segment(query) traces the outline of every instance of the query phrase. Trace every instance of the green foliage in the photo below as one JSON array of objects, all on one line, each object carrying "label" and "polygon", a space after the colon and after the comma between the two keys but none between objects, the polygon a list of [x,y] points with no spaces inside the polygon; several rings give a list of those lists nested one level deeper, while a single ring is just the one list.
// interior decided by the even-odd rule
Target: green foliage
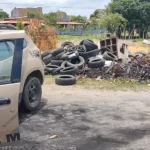
[{"label": "green foliage", "polygon": [[41,13],[34,11],[29,11],[27,14],[28,19],[29,18],[33,18],[42,19],[43,15]]},{"label": "green foliage", "polygon": [[71,16],[71,21],[74,22],[85,23],[86,21],[86,17],[84,17],[79,15],[77,16]]},{"label": "green foliage", "polygon": [[109,32],[114,33],[118,27],[125,27],[127,24],[127,20],[126,19],[122,17],[123,16],[117,13],[115,14],[109,13],[111,14],[106,15],[105,18],[102,19],[100,25],[101,27],[106,28]]},{"label": "green foliage", "polygon": [[122,15],[123,17],[127,19],[129,23],[128,26],[130,28],[134,28],[132,27],[138,28],[142,30],[143,30],[147,29],[150,24],[150,2],[147,0],[112,0],[110,4],[107,7],[107,12],[110,13],[118,13]]},{"label": "green foliage", "polygon": [[24,26],[21,19],[18,19],[17,22],[16,29],[19,30],[23,30],[24,28]]},{"label": "green foliage", "polygon": [[51,26],[55,26],[57,22],[57,13],[55,12],[50,12],[46,14],[44,14],[45,21],[47,25]]},{"label": "green foliage", "polygon": [[0,11],[0,19],[8,18],[10,16],[4,11]]}]

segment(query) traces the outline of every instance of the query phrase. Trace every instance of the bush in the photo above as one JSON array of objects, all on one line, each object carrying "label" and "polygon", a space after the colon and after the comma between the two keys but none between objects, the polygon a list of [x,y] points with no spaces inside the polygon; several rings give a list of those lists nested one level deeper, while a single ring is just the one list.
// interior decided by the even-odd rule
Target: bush
[{"label": "bush", "polygon": [[55,28],[51,28],[40,22],[39,20],[33,19],[33,20],[29,26],[27,26],[25,30],[26,30],[26,32],[31,38],[38,48],[42,51],[49,49],[51,50],[56,48],[56,30]]}]

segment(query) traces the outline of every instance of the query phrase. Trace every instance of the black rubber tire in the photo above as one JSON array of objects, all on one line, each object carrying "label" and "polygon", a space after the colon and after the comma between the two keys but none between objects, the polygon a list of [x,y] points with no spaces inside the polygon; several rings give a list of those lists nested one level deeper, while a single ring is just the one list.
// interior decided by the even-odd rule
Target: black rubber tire
[{"label": "black rubber tire", "polygon": [[76,58],[69,61],[67,61],[67,65],[70,66],[76,66],[80,69],[82,69],[85,63],[85,61],[83,57],[79,56],[79,58]]},{"label": "black rubber tire", "polygon": [[68,67],[67,62],[68,61],[64,61],[61,66],[63,68],[64,68]]},{"label": "black rubber tire", "polygon": [[97,58],[95,59],[91,59],[88,63],[88,67],[91,68],[100,68],[104,67],[105,63],[105,60],[103,59]]},{"label": "black rubber tire", "polygon": [[89,59],[87,58],[93,57],[97,55],[98,55],[100,50],[98,49],[93,50],[88,52],[83,53],[79,53],[79,55],[83,57],[85,59]]},{"label": "black rubber tire", "polygon": [[135,55],[139,55],[139,54],[143,55],[147,55],[148,53],[141,51],[139,51],[135,53]]},{"label": "black rubber tire", "polygon": [[79,70],[78,67],[74,66],[69,66],[71,67],[62,68],[64,69],[60,70],[60,74],[63,75],[78,75],[79,74]]},{"label": "black rubber tire", "polygon": [[78,58],[79,57],[79,53],[76,51],[74,52],[68,52],[64,54],[61,58],[61,59],[66,60],[75,59],[73,58]]},{"label": "black rubber tire", "polygon": [[101,48],[100,51],[101,56],[102,55],[107,51],[107,52],[111,52],[109,48]]},{"label": "black rubber tire", "polygon": [[87,40],[93,43],[95,43],[91,40],[89,39],[86,39],[82,40],[79,44],[79,45],[83,45],[84,41]]},{"label": "black rubber tire", "polygon": [[66,52],[63,52],[59,54],[52,58],[52,60],[60,60],[61,58],[65,53]]},{"label": "black rubber tire", "polygon": [[103,57],[105,60],[109,60],[113,61],[117,60],[117,57],[113,54],[109,52],[106,51],[103,55]]},{"label": "black rubber tire", "polygon": [[61,65],[63,62],[63,60],[51,60],[51,65],[54,65],[61,66]]},{"label": "black rubber tire", "polygon": [[47,65],[45,69],[45,71],[48,71],[50,75],[51,74],[52,74],[54,70],[58,69],[60,67],[56,65]]},{"label": "black rubber tire", "polygon": [[72,85],[76,84],[76,78],[74,76],[70,75],[61,75],[55,78],[55,82],[57,85],[61,85],[65,86]]},{"label": "black rubber tire", "polygon": [[56,75],[60,73],[60,72],[63,68],[62,67],[58,67],[58,68],[53,70],[51,74],[54,75]]},{"label": "black rubber tire", "polygon": [[48,71],[44,71],[44,75],[48,75],[50,73]]},{"label": "black rubber tire", "polygon": [[48,50],[44,51],[41,55],[41,57],[42,59],[48,55],[52,53],[51,52],[50,50]]},{"label": "black rubber tire", "polygon": [[[39,105],[41,100],[42,92],[41,84],[38,78],[34,77],[29,77],[26,82],[24,88],[22,98],[23,96],[23,102],[22,100],[24,108],[28,111],[32,111],[36,110]],[[33,104],[30,103],[29,90],[30,87],[34,85],[37,89],[36,92],[37,99],[35,103]]]},{"label": "black rubber tire", "polygon": [[67,46],[73,46],[75,45],[71,42],[63,42],[65,43],[61,44],[61,47],[65,48]]},{"label": "black rubber tire", "polygon": [[44,65],[45,64],[46,65],[50,63],[52,59],[52,55],[50,54],[46,56],[43,58]]},{"label": "black rubber tire", "polygon": [[92,42],[88,40],[85,40],[83,43],[83,44],[86,48],[87,53],[89,51],[91,51],[99,48],[98,47],[98,46]]},{"label": "black rubber tire", "polygon": [[64,48],[62,47],[58,49],[53,51],[52,54],[53,58],[54,57],[63,52],[64,52]]}]

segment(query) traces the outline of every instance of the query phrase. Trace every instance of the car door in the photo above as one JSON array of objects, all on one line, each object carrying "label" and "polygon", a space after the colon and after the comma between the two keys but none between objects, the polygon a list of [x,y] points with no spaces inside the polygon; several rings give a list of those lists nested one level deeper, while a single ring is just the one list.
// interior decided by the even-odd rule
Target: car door
[{"label": "car door", "polygon": [[18,116],[18,105],[19,93],[21,77],[22,62],[23,44],[23,34],[18,34],[18,31],[14,37],[15,33],[11,32],[6,32],[8,33],[2,32],[4,33],[0,33],[0,147],[2,143],[17,141],[21,140],[20,139],[19,127]]}]

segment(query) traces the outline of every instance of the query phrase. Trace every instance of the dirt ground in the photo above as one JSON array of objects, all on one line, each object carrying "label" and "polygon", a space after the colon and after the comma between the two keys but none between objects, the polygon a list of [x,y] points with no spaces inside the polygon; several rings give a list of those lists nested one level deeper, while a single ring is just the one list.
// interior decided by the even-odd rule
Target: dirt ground
[{"label": "dirt ground", "polygon": [[[43,87],[43,99],[38,110],[38,111],[28,114],[21,111],[20,114],[20,128],[22,143],[20,143],[16,146],[5,147],[1,148],[2,150],[6,149],[15,150],[150,150],[150,96],[149,91],[145,92],[141,92],[127,91],[126,92],[120,91],[110,91],[95,89],[84,88],[79,86],[75,86],[63,87],[52,84],[51,86],[45,84]],[[49,138],[53,135],[58,135],[58,137],[54,139]]]}]

